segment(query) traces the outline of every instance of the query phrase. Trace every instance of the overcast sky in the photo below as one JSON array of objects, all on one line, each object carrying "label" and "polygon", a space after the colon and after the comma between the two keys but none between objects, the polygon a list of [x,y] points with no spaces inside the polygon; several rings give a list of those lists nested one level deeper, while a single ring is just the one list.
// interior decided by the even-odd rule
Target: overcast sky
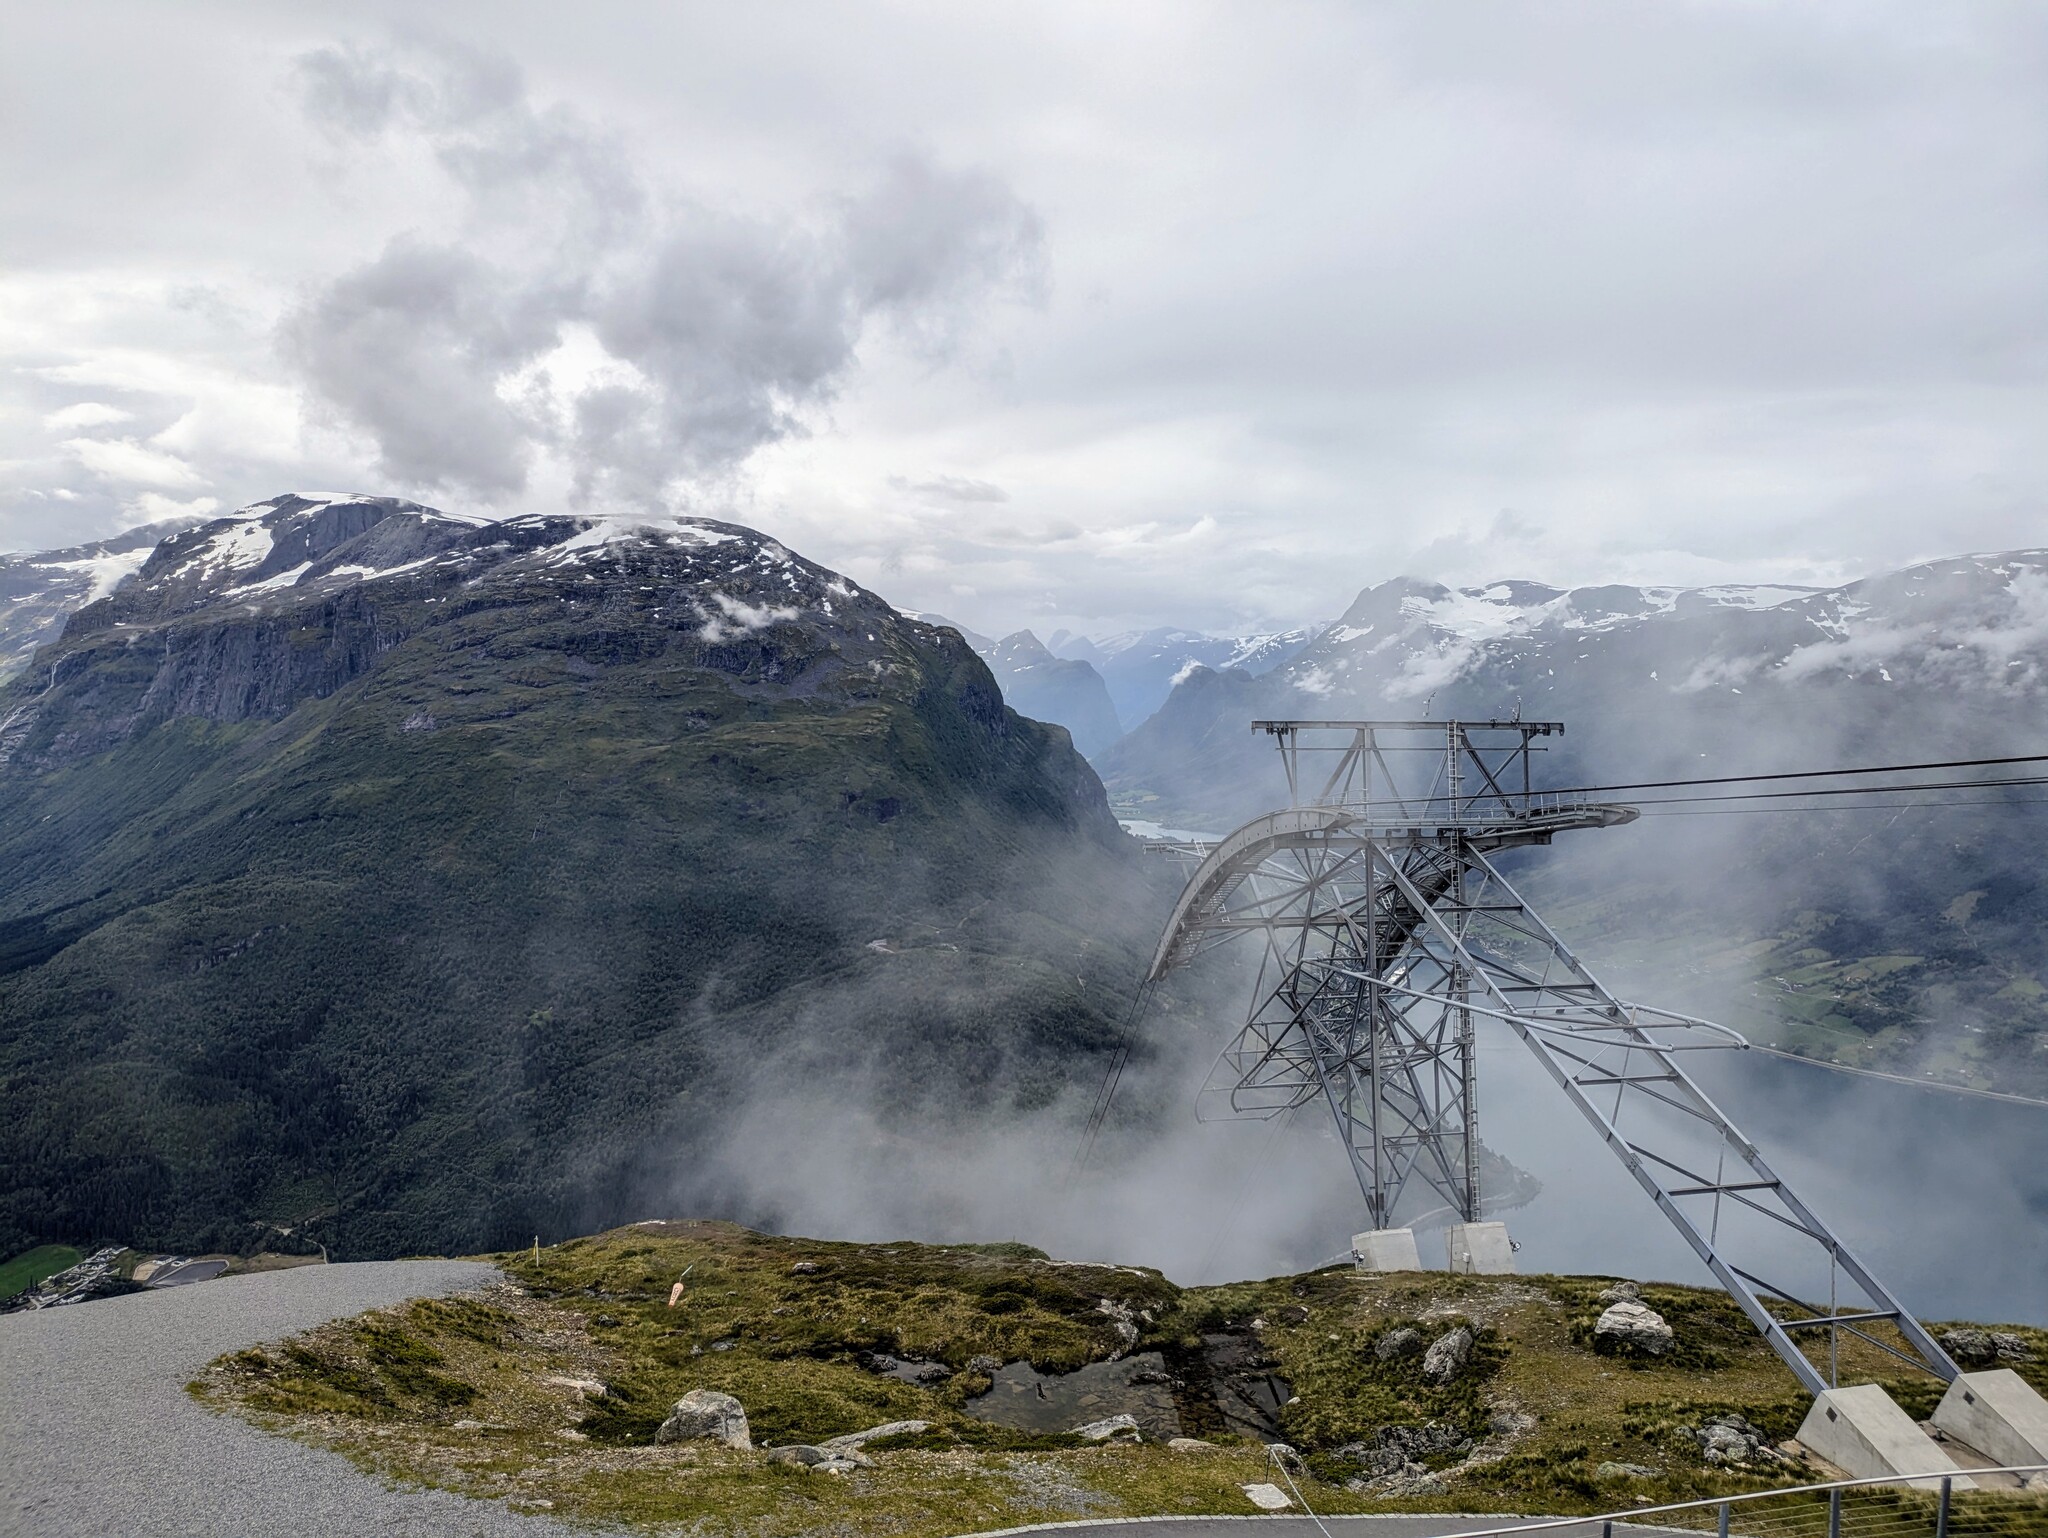
[{"label": "overcast sky", "polygon": [[1831,581],[1937,554],[2048,541],[2048,5],[1980,3],[1589,3],[905,4],[249,5],[71,2],[12,11],[0,68],[0,549],[62,545],[176,511],[227,508],[285,490],[379,490],[477,511],[673,508],[752,522],[891,598],[986,629],[1250,628],[1331,616],[1364,584],[1403,572],[1448,581]]}]

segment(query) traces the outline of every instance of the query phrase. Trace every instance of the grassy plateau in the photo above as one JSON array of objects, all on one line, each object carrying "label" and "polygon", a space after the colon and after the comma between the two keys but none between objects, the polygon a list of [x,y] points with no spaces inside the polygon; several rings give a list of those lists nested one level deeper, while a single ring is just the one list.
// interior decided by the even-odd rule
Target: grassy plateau
[{"label": "grassy plateau", "polygon": [[[1055,1262],[1028,1247],[833,1243],[767,1235],[716,1222],[663,1222],[494,1257],[505,1279],[469,1296],[411,1302],[217,1360],[191,1388],[203,1402],[338,1451],[376,1474],[598,1524],[710,1534],[895,1533],[915,1538],[1093,1515],[1251,1513],[1243,1484],[1286,1481],[1259,1440],[1219,1416],[1219,1344],[1284,1389],[1277,1428],[1303,1460],[1293,1475],[1317,1511],[1591,1512],[1760,1489],[1826,1476],[1795,1450],[1745,1467],[1709,1464],[1689,1430],[1716,1413],[1737,1412],[1779,1443],[1796,1431],[1807,1396],[1721,1293],[1645,1283],[1642,1297],[1674,1327],[1676,1347],[1662,1358],[1624,1358],[1595,1348],[1592,1328],[1608,1278],[1316,1274],[1186,1289],[1145,1268]],[[992,1359],[1055,1375],[1108,1359],[1119,1350],[1160,1353],[1182,1429],[1208,1446],[1108,1443],[993,1424],[972,1414]],[[757,1452],[653,1439],[675,1399],[697,1388],[730,1392],[746,1407]],[[902,1419],[929,1422],[929,1430],[868,1444],[874,1465],[835,1478],[767,1458],[760,1449],[808,1443]],[[1358,1452],[1389,1428],[1418,1428],[1443,1445],[1400,1489],[1364,1485]],[[2033,1496],[1966,1499],[1954,1531],[2048,1531],[2048,1504]],[[1913,1414],[1931,1411],[1935,1389],[1865,1347],[1845,1352],[1844,1381],[1882,1380]],[[1463,1325],[1474,1337],[1468,1362],[1446,1381],[1432,1381],[1420,1355],[1378,1349],[1398,1330],[1434,1340]],[[951,1376],[923,1384],[876,1371],[876,1354],[944,1365]],[[2020,1330],[2038,1360],[2019,1369],[2048,1388],[2048,1332]],[[670,1286],[687,1270],[681,1301],[669,1307]]]}]

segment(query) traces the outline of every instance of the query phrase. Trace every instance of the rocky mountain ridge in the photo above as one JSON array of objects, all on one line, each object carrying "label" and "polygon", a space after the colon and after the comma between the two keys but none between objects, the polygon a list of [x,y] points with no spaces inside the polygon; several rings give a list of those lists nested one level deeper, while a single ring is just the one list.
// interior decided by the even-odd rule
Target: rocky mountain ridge
[{"label": "rocky mountain ridge", "polygon": [[60,549],[0,554],[0,683],[25,668],[38,647],[57,637],[70,613],[107,595],[142,567],[161,539],[204,520],[196,515],[143,524],[106,539]]}]

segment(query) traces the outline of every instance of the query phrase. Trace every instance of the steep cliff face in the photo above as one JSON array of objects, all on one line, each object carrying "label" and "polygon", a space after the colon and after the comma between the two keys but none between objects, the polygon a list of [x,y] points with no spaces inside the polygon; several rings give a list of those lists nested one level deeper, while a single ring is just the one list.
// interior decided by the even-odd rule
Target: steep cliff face
[{"label": "steep cliff face", "polygon": [[987,669],[954,633],[923,624],[755,531],[702,519],[628,525],[570,517],[475,521],[388,499],[284,497],[169,539],[128,584],[79,612],[0,702],[0,1067],[21,1114],[0,1131],[0,1241],[45,1232],[203,1245],[263,1222],[304,1225],[353,1254],[486,1244],[680,1195],[742,1201],[744,1181],[714,1158],[721,1126],[765,1088],[817,1083],[911,1135],[933,1119],[1006,1116],[1056,1100],[1109,1045],[1163,893],[1111,819],[1100,785],[1063,735],[1008,711]]}]

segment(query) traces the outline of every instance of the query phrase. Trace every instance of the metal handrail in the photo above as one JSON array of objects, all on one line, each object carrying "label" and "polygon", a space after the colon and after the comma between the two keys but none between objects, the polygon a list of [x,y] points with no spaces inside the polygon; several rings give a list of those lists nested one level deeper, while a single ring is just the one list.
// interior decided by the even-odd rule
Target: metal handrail
[{"label": "metal handrail", "polygon": [[1580,1526],[1594,1522],[1639,1524],[1644,1517],[1687,1511],[1709,1510],[1744,1503],[1790,1496],[1912,1484],[1917,1486],[1939,1479],[1945,1504],[1950,1481],[1957,1477],[1973,1478],[1984,1475],[2003,1474],[2026,1475],[2048,1472],[2048,1463],[1987,1468],[1959,1468],[1947,1473],[1901,1474],[1851,1479],[1743,1493],[1658,1506],[1632,1507],[1625,1510],[1460,1531],[1442,1538],[1498,1538]]}]

